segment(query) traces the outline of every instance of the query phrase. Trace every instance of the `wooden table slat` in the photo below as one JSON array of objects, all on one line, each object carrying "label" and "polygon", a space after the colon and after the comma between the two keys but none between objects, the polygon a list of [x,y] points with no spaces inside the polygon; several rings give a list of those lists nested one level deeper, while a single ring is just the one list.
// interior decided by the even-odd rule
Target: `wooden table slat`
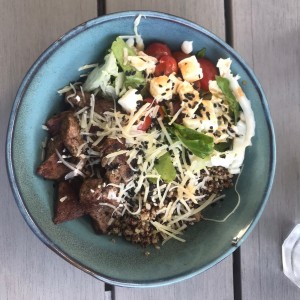
[{"label": "wooden table slat", "polygon": [[158,11],[180,16],[203,26],[217,35],[225,40],[225,30],[224,7],[223,1],[215,0],[203,0],[199,1],[195,0],[176,1],[172,0],[149,0],[145,1],[141,0],[106,0],[106,13],[116,12],[116,11],[139,10],[147,10]]},{"label": "wooden table slat", "polygon": [[300,108],[299,101],[300,87],[299,83],[300,73],[300,4],[298,0],[277,1],[243,0],[233,0],[232,5],[233,29],[233,39],[234,47],[247,61],[251,65],[262,84],[268,100],[274,124],[277,140],[277,172],[271,196],[261,219],[258,225],[249,238],[241,247],[242,283],[242,300],[259,299],[300,299],[300,290],[287,279],[282,272],[281,253],[281,246],[284,240],[296,223],[300,223],[300,178],[299,174],[300,166],[299,122]]},{"label": "wooden table slat", "polygon": [[0,63],[1,67],[0,80],[0,138],[1,142],[0,155],[1,200],[0,219],[0,263],[1,267],[0,278],[0,299],[16,299],[20,300],[37,299],[79,299],[104,299],[104,284],[94,279],[87,274],[77,269],[56,255],[37,239],[25,223],[20,214],[15,203],[7,178],[5,167],[5,141],[8,118],[16,91],[23,77],[30,66],[43,50],[48,47],[51,43],[68,30],[80,23],[96,16],[97,10],[96,0],[87,0],[83,2],[79,0],[60,0],[44,1],[32,0],[22,1],[18,0],[6,1],[0,0]]}]

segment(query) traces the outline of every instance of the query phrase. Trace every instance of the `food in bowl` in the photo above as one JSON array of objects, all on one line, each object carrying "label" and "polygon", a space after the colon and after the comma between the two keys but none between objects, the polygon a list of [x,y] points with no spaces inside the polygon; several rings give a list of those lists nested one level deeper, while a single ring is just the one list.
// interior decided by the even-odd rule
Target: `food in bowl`
[{"label": "food in bowl", "polygon": [[190,41],[181,41],[181,49],[171,49],[162,41],[151,43],[144,48],[143,40],[137,30],[140,17],[135,20],[135,35],[117,37],[106,54],[103,65],[86,65],[82,69],[93,68],[85,80],[73,83],[59,91],[64,96],[68,109],[50,118],[43,127],[49,132],[45,159],[36,172],[44,178],[58,182],[58,196],[55,202],[54,222],[59,223],[80,217],[86,214],[90,215],[95,230],[100,233],[124,236],[129,241],[143,245],[164,243],[172,238],[184,242],[183,232],[190,225],[204,218],[201,213],[207,206],[223,198],[222,191],[233,186],[233,176],[240,173],[246,149],[251,143],[251,139],[254,135],[255,123],[250,103],[230,69],[231,60],[220,58],[216,65],[206,57],[205,48],[194,51]]}]

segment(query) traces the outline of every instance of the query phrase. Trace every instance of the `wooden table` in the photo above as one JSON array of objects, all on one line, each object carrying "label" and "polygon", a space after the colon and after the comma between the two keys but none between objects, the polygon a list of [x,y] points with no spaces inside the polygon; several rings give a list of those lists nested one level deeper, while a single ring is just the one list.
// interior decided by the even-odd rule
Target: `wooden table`
[{"label": "wooden table", "polygon": [[[218,0],[115,0],[105,1],[95,0],[53,0],[49,1],[33,0],[0,0],[0,138],[1,142],[0,169],[1,200],[0,219],[0,299],[114,299],[118,300],[127,299],[205,299],[209,300],[230,299],[300,299],[300,290],[283,275],[281,259],[281,244],[294,225],[300,221],[300,145],[299,141],[300,89],[300,0],[279,1],[241,0],[222,1]],[[277,173],[270,199],[260,221],[248,239],[239,250],[216,266],[208,271],[182,283],[155,289],[129,289],[109,286],[76,269],[51,251],[34,236],[23,220],[14,201],[7,178],[5,166],[5,139],[10,110],[18,87],[25,73],[40,53],[58,37],[79,23],[106,13],[134,9],[145,9],[162,11],[181,16],[200,24],[207,28],[231,44],[245,59],[255,72],[262,84],[269,102],[277,137],[278,153]]]}]

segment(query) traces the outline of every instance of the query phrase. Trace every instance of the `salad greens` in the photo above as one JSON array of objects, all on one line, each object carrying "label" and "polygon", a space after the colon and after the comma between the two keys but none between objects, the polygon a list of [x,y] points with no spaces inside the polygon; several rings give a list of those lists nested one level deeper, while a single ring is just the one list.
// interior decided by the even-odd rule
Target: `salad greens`
[{"label": "salad greens", "polygon": [[161,156],[158,160],[158,161],[154,166],[157,171],[163,180],[169,183],[170,182],[172,182],[176,177],[176,170],[174,166],[173,165],[171,156],[169,153],[165,153],[165,154]]},{"label": "salad greens", "polygon": [[145,79],[141,71],[137,71],[133,66],[124,63],[124,49],[126,49],[128,54],[128,56],[135,56],[136,54],[133,48],[128,46],[125,41],[121,38],[117,37],[115,41],[112,44],[111,49],[122,70],[125,72],[125,79],[124,84],[127,89],[130,85],[131,88],[137,88],[145,85]]},{"label": "salad greens", "polygon": [[133,67],[128,64],[124,64],[124,50],[126,47],[128,55],[132,56],[136,55],[134,48],[129,47],[119,36],[113,43],[109,52],[104,58],[104,64],[93,69],[93,70],[88,76],[84,84],[83,85],[83,89],[88,92],[94,91],[99,88],[104,96],[112,98],[115,98],[119,95],[123,88],[128,89],[129,87],[134,88],[142,88],[145,84],[145,79],[141,71],[138,71]]},{"label": "salad greens", "polygon": [[204,48],[200,49],[196,54],[196,57],[199,58],[203,58],[205,56],[206,52],[206,48]]},{"label": "salad greens", "polygon": [[83,89],[88,92],[92,91],[98,88],[102,90],[103,94],[111,96],[113,86],[112,88],[111,84],[110,84],[112,77],[116,77],[118,74],[118,69],[117,62],[115,57],[111,52],[104,57],[104,64],[93,69],[93,70],[88,76],[84,84],[83,85]]},{"label": "salad greens", "polygon": [[231,149],[232,145],[232,142],[230,141],[226,141],[228,142],[222,142],[214,145],[214,149],[219,152],[224,152]]},{"label": "salad greens", "polygon": [[228,79],[220,76],[216,76],[216,80],[217,84],[221,90],[225,97],[225,102],[226,100],[234,116],[235,123],[237,123],[238,118],[239,114],[240,107],[238,102],[232,92],[230,88],[230,84]]},{"label": "salad greens", "polygon": [[175,123],[173,123],[174,130],[173,131],[176,136],[183,144],[183,145],[195,155],[201,158],[204,158],[212,153],[214,148],[214,142],[213,138],[207,135],[201,133],[197,131]]}]

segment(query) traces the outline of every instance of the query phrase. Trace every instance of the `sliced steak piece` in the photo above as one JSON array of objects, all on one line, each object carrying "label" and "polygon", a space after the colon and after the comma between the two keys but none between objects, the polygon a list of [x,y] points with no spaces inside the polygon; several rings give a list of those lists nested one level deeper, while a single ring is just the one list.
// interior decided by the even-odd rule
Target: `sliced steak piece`
[{"label": "sliced steak piece", "polygon": [[105,176],[111,183],[118,184],[122,182],[122,181],[126,183],[130,181],[132,179],[133,173],[132,169],[126,164],[118,166],[114,169],[110,170],[112,169],[106,171]]},{"label": "sliced steak piece", "polygon": [[48,126],[48,131],[51,136],[54,136],[60,133],[61,124],[64,119],[70,112],[71,111],[65,111],[51,117],[46,123],[47,128]]},{"label": "sliced steak piece", "polygon": [[[77,90],[75,95],[73,89],[65,94],[65,102],[70,104],[70,103],[75,107],[79,108],[83,108],[87,106],[90,106],[90,103],[91,93],[85,92],[82,93],[81,90]],[[95,112],[101,115],[102,114],[107,111],[112,111],[114,108],[114,101],[112,100],[104,99],[100,99],[96,97],[95,98]]]},{"label": "sliced steak piece", "polygon": [[64,146],[62,139],[60,135],[56,135],[54,136],[48,140],[46,147],[46,159],[52,155],[52,154],[56,152],[55,150],[57,149],[61,154],[62,150],[63,152]]},{"label": "sliced steak piece", "polygon": [[73,89],[65,94],[65,102],[70,104],[78,108],[83,108],[86,106],[90,106],[90,100],[91,94],[87,92],[83,92],[82,94],[81,90],[77,90],[75,95]]},{"label": "sliced steak piece", "polygon": [[108,203],[114,206],[118,206],[118,202],[116,199],[118,190],[116,187],[108,186],[103,187],[103,183],[102,179],[94,178],[89,178],[84,181],[80,189],[79,197],[81,203],[84,207],[85,211],[88,212],[97,211],[101,207],[100,203]]},{"label": "sliced steak piece", "polygon": [[46,179],[53,180],[58,180],[64,176],[69,172],[70,172],[70,169],[62,163],[58,163],[59,159],[56,153],[54,153],[48,157],[37,169],[38,174]]},{"label": "sliced steak piece", "polygon": [[101,151],[102,157],[103,157],[113,152],[115,152],[121,150],[126,150],[125,139],[120,139],[120,141],[116,139],[110,138],[106,138],[101,145]]},{"label": "sliced steak piece", "polygon": [[120,164],[119,166],[111,170],[112,169],[108,169],[105,174],[106,178],[108,179],[110,183],[118,184],[123,181],[122,180],[126,183],[130,181],[133,175],[133,172],[131,168],[126,164]]},{"label": "sliced steak piece", "polygon": [[118,167],[118,169],[117,169],[121,177],[125,183],[129,182],[132,178],[133,174],[133,170],[131,169],[127,163],[125,164],[123,164]]},{"label": "sliced steak piece", "polygon": [[106,186],[102,188],[101,198],[100,199],[100,203],[107,203],[112,205],[116,207],[120,204],[119,203],[117,199],[118,191],[120,190],[116,187],[112,186]]},{"label": "sliced steak piece", "polygon": [[113,111],[114,107],[114,102],[113,100],[101,99],[97,99],[96,97],[95,102],[95,106],[94,110],[97,114],[102,115],[104,112],[109,111]]},{"label": "sliced steak piece", "polygon": [[107,138],[103,143],[100,150],[102,159],[101,160],[101,164],[106,170],[106,176],[109,182],[117,184],[122,181],[127,182],[132,178],[133,173],[132,169],[128,166],[127,162],[127,158],[126,154],[121,154],[117,156],[110,162],[110,159],[106,158],[107,155],[121,150],[126,150],[125,139],[120,140]]},{"label": "sliced steak piece", "polygon": [[54,214],[53,223],[57,224],[78,218],[84,215],[84,211],[82,206],[79,201],[79,186],[81,185],[74,181],[70,183],[67,181],[60,181],[58,187],[58,197],[56,200],[54,210]]},{"label": "sliced steak piece", "polygon": [[79,194],[79,199],[81,203],[84,207],[85,211],[90,212],[98,208],[99,208],[99,200],[101,196],[102,185],[103,181],[100,177],[99,179],[94,178],[94,179],[90,178],[85,180],[81,186]]},{"label": "sliced steak piece", "polygon": [[122,180],[122,178],[120,172],[116,169],[112,169],[114,170],[107,170],[105,174],[105,176],[108,180],[110,183],[119,184]]},{"label": "sliced steak piece", "polygon": [[102,207],[95,211],[90,213],[90,215],[92,219],[92,224],[95,231],[100,234],[104,234],[107,233],[108,229],[111,226],[110,221],[114,210],[111,207],[103,206]]},{"label": "sliced steak piece", "polygon": [[80,126],[77,119],[73,114],[74,113],[70,113],[68,114],[67,114],[62,122],[61,127],[61,135],[65,146],[73,156],[77,156],[78,150],[80,146],[85,142],[80,134]]}]

